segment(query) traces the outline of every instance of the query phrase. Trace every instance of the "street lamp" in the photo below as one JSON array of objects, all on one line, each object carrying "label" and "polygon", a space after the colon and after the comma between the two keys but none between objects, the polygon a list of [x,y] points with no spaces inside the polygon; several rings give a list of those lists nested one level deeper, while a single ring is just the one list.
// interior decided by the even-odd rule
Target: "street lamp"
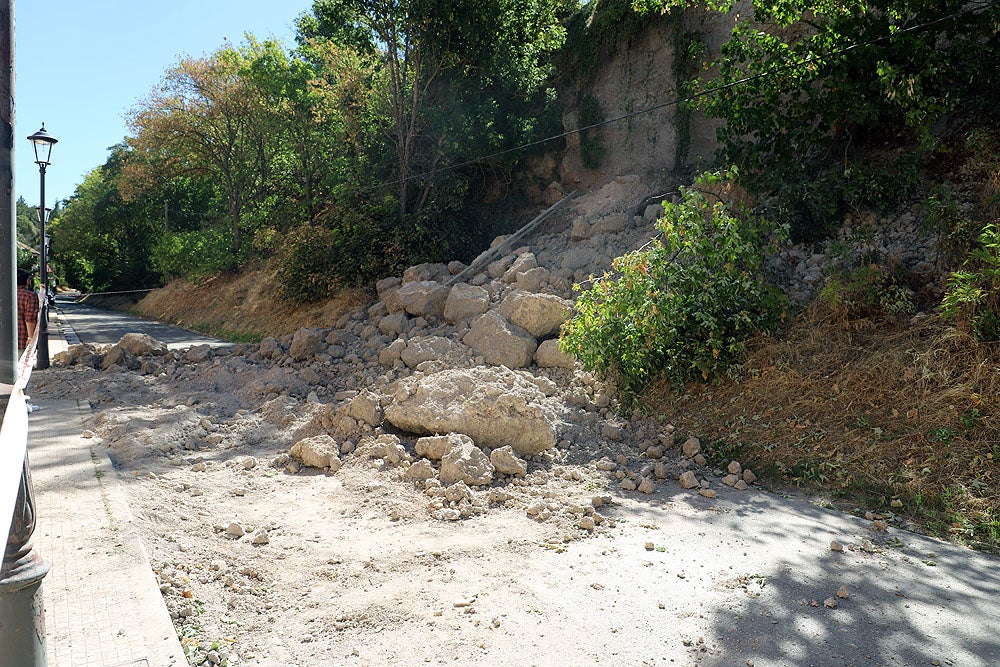
[{"label": "street lamp", "polygon": [[48,324],[48,281],[46,235],[45,228],[47,218],[45,204],[45,177],[46,169],[50,162],[52,148],[58,140],[47,133],[43,123],[41,129],[27,138],[32,142],[35,156],[35,162],[39,165],[40,177],[40,200],[39,211],[41,248],[40,263],[40,273],[42,298],[37,349],[36,369],[47,369],[50,365],[49,355]]}]

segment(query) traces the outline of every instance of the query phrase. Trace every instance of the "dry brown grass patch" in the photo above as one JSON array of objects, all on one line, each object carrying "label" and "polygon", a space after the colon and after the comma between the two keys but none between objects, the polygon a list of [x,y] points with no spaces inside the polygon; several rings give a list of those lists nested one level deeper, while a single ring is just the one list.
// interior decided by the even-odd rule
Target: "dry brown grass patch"
[{"label": "dry brown grass patch", "polygon": [[662,389],[655,406],[680,429],[711,439],[716,462],[737,457],[774,482],[781,480],[832,491],[836,496],[906,515],[934,533],[945,533],[981,547],[1000,551],[1000,496],[996,463],[1000,455],[1000,418],[995,408],[1000,400],[1000,346],[981,343],[931,316],[914,325],[887,319],[844,320],[813,310],[794,323],[783,338],[757,341],[743,367],[743,380],[694,389],[679,400]]},{"label": "dry brown grass patch", "polygon": [[250,339],[268,336],[280,336],[304,327],[332,327],[342,315],[366,303],[368,297],[358,290],[344,290],[332,299],[309,304],[279,300],[278,295],[278,282],[272,270],[260,266],[233,274],[218,275],[197,285],[181,280],[175,281],[163,288],[151,293],[135,306],[134,310],[143,316],[178,325],[183,327],[234,339]]}]

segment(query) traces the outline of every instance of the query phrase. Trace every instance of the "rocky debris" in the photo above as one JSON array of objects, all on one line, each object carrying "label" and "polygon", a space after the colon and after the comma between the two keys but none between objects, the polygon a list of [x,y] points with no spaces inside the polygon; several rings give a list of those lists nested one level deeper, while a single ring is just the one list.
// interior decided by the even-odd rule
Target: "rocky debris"
[{"label": "rocky debris", "polygon": [[408,463],[412,460],[409,454],[396,435],[384,434],[379,436],[362,439],[354,453],[359,457],[366,458],[376,458],[381,459],[392,465],[398,465],[402,463]]},{"label": "rocky debris", "polygon": [[496,449],[509,444],[520,456],[530,456],[555,446],[562,421],[560,417],[561,407],[558,401],[547,398],[534,383],[510,369],[477,367],[469,369],[453,369],[422,377],[407,378],[398,382],[392,395],[394,401],[385,409],[386,420],[404,431],[420,434],[447,433],[464,433],[481,445]]}]

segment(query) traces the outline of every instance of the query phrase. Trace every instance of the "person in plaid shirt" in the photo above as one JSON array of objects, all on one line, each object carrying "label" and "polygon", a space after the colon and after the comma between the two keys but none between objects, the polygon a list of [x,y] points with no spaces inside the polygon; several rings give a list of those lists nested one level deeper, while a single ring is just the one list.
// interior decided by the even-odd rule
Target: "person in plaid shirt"
[{"label": "person in plaid shirt", "polygon": [[31,276],[27,270],[18,268],[17,275],[18,345],[19,353],[25,349],[38,324],[39,312],[39,302],[38,295],[29,288]]}]

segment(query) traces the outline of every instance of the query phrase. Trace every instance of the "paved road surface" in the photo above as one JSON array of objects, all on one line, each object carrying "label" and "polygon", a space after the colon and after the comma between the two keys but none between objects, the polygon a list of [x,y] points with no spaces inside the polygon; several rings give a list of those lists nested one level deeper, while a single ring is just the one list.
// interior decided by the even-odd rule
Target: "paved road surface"
[{"label": "paved road surface", "polygon": [[[132,332],[145,333],[166,344],[169,349],[186,348],[196,345],[209,344],[216,348],[231,345],[227,342],[206,336],[177,327],[135,317],[121,311],[97,308],[73,301],[57,299],[56,307],[58,316],[73,331],[66,331],[68,342],[99,343],[117,343],[124,334]],[[79,340],[74,340],[73,332]]]}]

